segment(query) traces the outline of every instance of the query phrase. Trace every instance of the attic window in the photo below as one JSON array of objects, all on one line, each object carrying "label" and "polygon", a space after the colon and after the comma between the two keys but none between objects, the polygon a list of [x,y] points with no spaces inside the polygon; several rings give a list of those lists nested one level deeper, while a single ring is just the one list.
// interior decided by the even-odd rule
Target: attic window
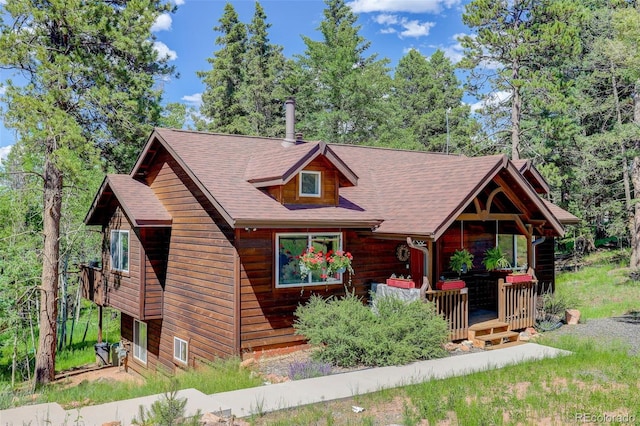
[{"label": "attic window", "polygon": [[306,197],[321,197],[321,173],[317,171],[301,171],[299,177],[299,195]]}]

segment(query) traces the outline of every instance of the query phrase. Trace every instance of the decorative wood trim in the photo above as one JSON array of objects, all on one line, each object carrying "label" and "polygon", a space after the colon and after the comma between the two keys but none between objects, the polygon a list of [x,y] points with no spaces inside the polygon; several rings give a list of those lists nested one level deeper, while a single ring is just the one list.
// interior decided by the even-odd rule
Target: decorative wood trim
[{"label": "decorative wood trim", "polygon": [[146,232],[144,229],[140,229],[139,248],[139,270],[140,268],[139,275],[140,280],[139,283],[139,319],[146,319],[145,314],[145,303],[146,299],[145,295],[146,291],[146,252],[144,246],[144,241],[146,236]]},{"label": "decorative wood trim", "polygon": [[498,193],[504,192],[503,188],[502,187],[498,187],[493,190],[490,194],[487,199],[485,210],[489,215],[490,213],[493,200]]},{"label": "decorative wood trim", "polygon": [[241,355],[241,265],[239,252],[240,230],[236,228],[234,231],[234,272],[233,270],[234,278],[234,328],[233,339],[234,351],[237,355]]}]

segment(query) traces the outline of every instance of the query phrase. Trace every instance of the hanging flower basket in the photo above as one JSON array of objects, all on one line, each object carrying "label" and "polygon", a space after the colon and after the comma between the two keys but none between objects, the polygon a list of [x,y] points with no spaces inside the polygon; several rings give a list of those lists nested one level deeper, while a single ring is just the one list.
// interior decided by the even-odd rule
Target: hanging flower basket
[{"label": "hanging flower basket", "polygon": [[315,271],[320,272],[320,278],[326,280],[338,273],[343,273],[349,271],[352,275],[354,272],[351,265],[353,258],[351,253],[338,250],[334,252],[330,250],[326,255],[321,251],[316,251],[313,247],[309,247],[299,258],[300,270],[302,278],[306,278],[309,274]]}]

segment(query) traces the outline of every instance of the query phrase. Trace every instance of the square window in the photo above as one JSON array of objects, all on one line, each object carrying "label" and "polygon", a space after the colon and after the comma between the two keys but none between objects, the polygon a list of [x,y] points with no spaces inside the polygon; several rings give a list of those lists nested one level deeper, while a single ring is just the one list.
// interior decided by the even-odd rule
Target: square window
[{"label": "square window", "polygon": [[180,362],[184,364],[188,364],[188,342],[184,340],[174,336],[174,354],[173,356],[175,360]]},{"label": "square window", "polygon": [[133,358],[145,364],[147,363],[147,324],[138,320],[134,320],[133,335]]},{"label": "square window", "polygon": [[[321,276],[321,271],[313,271],[303,279],[301,275],[299,258],[308,248],[313,247],[316,252],[321,252],[326,253],[330,251],[337,251],[342,250],[342,233],[311,233],[291,234],[287,233],[285,234],[276,234],[276,257],[274,261],[276,268],[276,288],[288,288],[309,285],[319,285],[328,283]],[[336,272],[336,275],[328,279],[330,284],[342,284],[342,274]]]},{"label": "square window", "polygon": [[111,270],[126,272],[129,272],[129,265],[128,261],[129,257],[129,231],[117,230],[112,230],[111,233],[110,249],[111,263]]},{"label": "square window", "polygon": [[300,196],[313,197],[321,197],[321,173],[313,171],[302,171],[299,176],[300,180]]}]

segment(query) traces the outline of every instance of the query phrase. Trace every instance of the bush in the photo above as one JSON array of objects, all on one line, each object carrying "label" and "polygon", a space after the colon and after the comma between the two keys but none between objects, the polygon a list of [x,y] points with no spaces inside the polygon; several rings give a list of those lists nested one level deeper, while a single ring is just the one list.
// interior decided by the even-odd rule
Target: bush
[{"label": "bush", "polygon": [[377,314],[373,313],[357,296],[349,294],[343,298],[324,299],[318,296],[313,296],[306,305],[298,307],[294,326],[297,333],[306,337],[311,344],[319,346],[320,350],[315,353],[316,357],[331,364],[346,367],[358,365],[379,366],[404,364],[415,360],[441,357],[446,354],[442,346],[448,335],[448,326],[445,320],[437,314],[432,304],[419,301],[407,302],[391,297],[380,298],[376,300]]},{"label": "bush", "polygon": [[300,380],[309,378],[320,377],[328,375],[331,373],[331,365],[327,363],[310,360],[311,361],[306,361],[294,362],[289,365],[289,373],[288,375],[291,380]]}]

